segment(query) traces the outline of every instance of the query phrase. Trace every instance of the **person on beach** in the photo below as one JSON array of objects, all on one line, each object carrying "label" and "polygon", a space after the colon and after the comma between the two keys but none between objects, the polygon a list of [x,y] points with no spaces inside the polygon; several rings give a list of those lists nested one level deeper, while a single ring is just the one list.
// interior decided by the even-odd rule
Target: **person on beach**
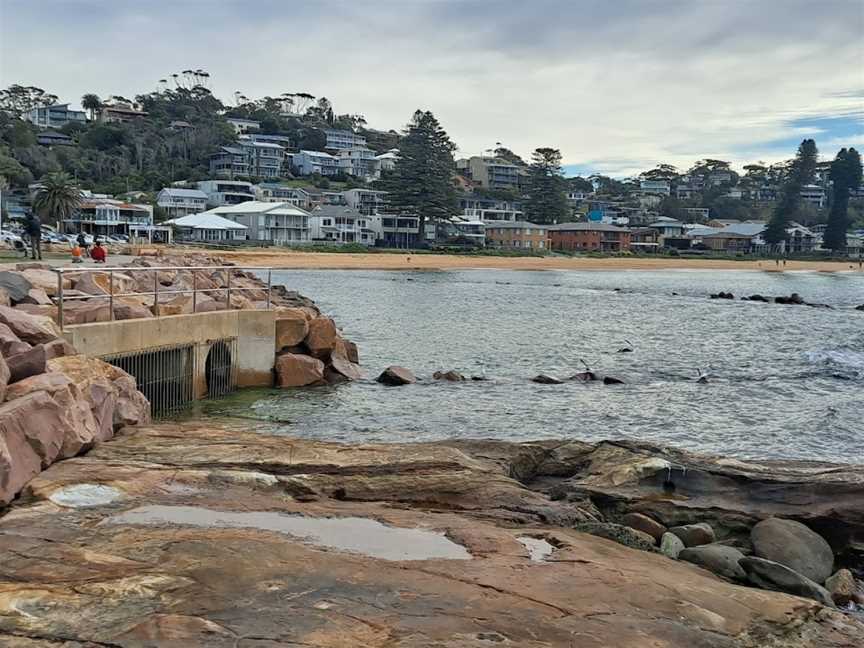
[{"label": "person on beach", "polygon": [[84,255],[89,255],[89,245],[86,238],[85,234],[82,232],[80,232],[76,239],[78,245],[82,250]]},{"label": "person on beach", "polygon": [[82,254],[82,249],[77,243],[73,243],[71,250],[72,260],[72,264],[78,264],[83,263]]},{"label": "person on beach", "polygon": [[97,240],[94,245],[94,246],[90,252],[91,257],[95,263],[106,263],[107,257],[107,253],[106,249],[102,246],[101,241]]},{"label": "person on beach", "polygon": [[30,240],[31,250],[31,256],[33,260],[42,260],[41,247],[41,222],[39,218],[35,213],[31,213],[26,217],[24,224],[24,230]]}]

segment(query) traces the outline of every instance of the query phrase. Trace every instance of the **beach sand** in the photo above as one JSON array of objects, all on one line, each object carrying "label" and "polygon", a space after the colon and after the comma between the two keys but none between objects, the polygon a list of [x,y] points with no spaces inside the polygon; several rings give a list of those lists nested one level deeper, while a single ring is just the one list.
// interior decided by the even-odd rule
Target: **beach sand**
[{"label": "beach sand", "polygon": [[773,260],[734,260],[626,257],[602,258],[578,257],[512,257],[375,253],[363,254],[280,251],[266,250],[214,251],[219,256],[240,265],[294,269],[423,270],[474,269],[541,270],[580,270],[587,271],[620,270],[760,270],[769,272],[784,271],[816,271],[821,272],[860,271],[857,261],[842,262],[822,261],[788,261],[778,266]]}]

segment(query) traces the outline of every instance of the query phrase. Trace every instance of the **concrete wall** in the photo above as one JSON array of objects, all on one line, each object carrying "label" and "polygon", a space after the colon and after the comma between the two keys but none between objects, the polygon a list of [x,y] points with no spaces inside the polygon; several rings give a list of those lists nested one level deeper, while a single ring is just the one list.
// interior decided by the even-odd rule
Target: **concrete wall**
[{"label": "concrete wall", "polygon": [[275,355],[275,311],[257,310],[232,310],[155,318],[94,323],[66,327],[64,337],[80,352],[90,356],[101,357],[143,350],[156,347],[192,344],[197,358],[198,376],[196,376],[195,393],[196,399],[206,395],[205,362],[213,342],[221,339],[237,338],[236,354],[237,386],[272,386]]}]

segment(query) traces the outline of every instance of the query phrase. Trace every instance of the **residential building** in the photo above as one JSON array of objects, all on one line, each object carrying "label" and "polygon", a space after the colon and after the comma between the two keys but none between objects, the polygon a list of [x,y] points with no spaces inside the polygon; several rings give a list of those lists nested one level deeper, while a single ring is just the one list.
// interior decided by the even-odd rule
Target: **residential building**
[{"label": "residential building", "polygon": [[166,223],[176,228],[178,240],[209,242],[238,243],[247,239],[245,226],[211,213],[205,213],[192,214],[167,221]]},{"label": "residential building", "polygon": [[396,162],[399,157],[399,149],[392,149],[382,154],[376,156],[377,173],[380,177],[381,172],[389,172],[394,170]]},{"label": "residential building", "polygon": [[460,198],[459,205],[463,218],[469,221],[516,221],[524,219],[524,213],[520,202],[470,197]]},{"label": "residential building", "polygon": [[102,104],[100,109],[99,118],[102,122],[109,123],[123,123],[135,121],[147,117],[148,113],[142,109],[140,105],[136,103],[110,100]]},{"label": "residential building", "polygon": [[21,117],[26,121],[28,121],[41,128],[60,128],[71,123],[86,124],[86,113],[83,111],[68,109],[70,104],[66,104],[57,104],[49,106],[42,106],[33,108]]},{"label": "residential building", "polygon": [[265,143],[274,144],[280,146],[284,149],[288,149],[291,145],[290,136],[275,134],[249,133],[249,134],[240,135],[238,139],[242,142],[246,140],[257,143]]},{"label": "residential building", "polygon": [[639,191],[644,194],[652,194],[665,196],[669,196],[671,192],[669,180],[641,180],[640,183]]},{"label": "residential building", "polygon": [[210,174],[217,177],[232,179],[236,177],[249,177],[250,173],[249,162],[246,151],[241,147],[234,145],[223,146],[215,153],[211,155],[209,160]]},{"label": "residential building", "polygon": [[637,228],[631,228],[630,233],[630,249],[634,251],[639,250],[649,252],[654,251],[660,247],[660,235],[657,229],[650,227],[641,227]]},{"label": "residential building", "polygon": [[797,223],[791,223],[787,230],[787,238],[784,245],[784,251],[787,253],[806,253],[815,251],[819,237],[809,229]]},{"label": "residential building", "polygon": [[323,129],[326,136],[326,143],[325,148],[330,149],[337,150],[357,148],[367,148],[367,142],[365,137],[356,134],[351,131],[335,129]]},{"label": "residential building", "polygon": [[744,189],[737,187],[732,187],[726,192],[725,197],[733,199],[739,200],[743,198],[745,193]]},{"label": "residential building", "polygon": [[37,144],[44,146],[75,146],[75,141],[70,137],[61,133],[52,131],[45,131],[37,134]]},{"label": "residential building", "polygon": [[688,200],[695,197],[699,195],[700,191],[697,187],[687,184],[679,184],[676,188],[676,197],[680,200]]},{"label": "residential building", "polygon": [[749,253],[765,245],[761,236],[766,228],[766,222],[759,221],[757,222],[744,222],[728,225],[713,231],[707,231],[712,228],[704,228],[705,231],[700,231],[692,233],[700,240],[703,245],[712,250],[728,253]]},{"label": "residential building", "polygon": [[285,149],[280,145],[268,142],[257,142],[250,139],[240,139],[237,145],[225,146],[221,147],[219,151],[210,157],[210,173],[215,176],[228,178],[241,177],[266,178],[277,178],[281,176]]},{"label": "residential building", "polygon": [[162,189],[157,195],[156,200],[156,204],[165,211],[168,217],[172,219],[182,217],[192,213],[204,212],[207,208],[207,194],[200,190],[194,189],[168,187]]},{"label": "residential building", "polygon": [[270,183],[262,182],[256,188],[256,200],[264,202],[274,202],[287,203],[304,209],[308,211],[313,207],[313,198],[309,191],[302,188],[284,186],[277,183]]},{"label": "residential building", "polygon": [[630,249],[630,230],[612,225],[594,222],[574,222],[547,226],[552,250],[571,251],[592,251],[615,252],[626,251]]},{"label": "residential building", "polygon": [[371,227],[376,230],[378,244],[385,247],[410,249],[416,247],[420,241],[419,228],[419,217],[411,215],[402,215],[379,214],[370,216]]},{"label": "residential building", "polygon": [[321,205],[313,210],[309,216],[311,240],[315,242],[330,242],[336,244],[357,243],[369,246],[375,245],[378,235],[378,229],[375,225],[380,224],[380,220],[364,214],[352,207],[347,206]]},{"label": "residential building", "polygon": [[338,158],[339,170],[344,174],[350,175],[359,178],[370,179],[376,176],[377,171],[374,151],[370,149],[362,147],[356,147],[348,149],[340,149],[338,152]]},{"label": "residential building", "polygon": [[704,208],[688,207],[683,209],[694,222],[703,222],[707,221],[710,215],[710,208]]},{"label": "residential building", "polygon": [[672,218],[666,217],[660,217],[654,222],[647,225],[657,230],[660,235],[661,239],[681,237],[684,232],[684,225],[682,222]]},{"label": "residential building", "polygon": [[216,207],[235,204],[255,200],[256,193],[252,184],[246,181],[226,180],[209,180],[197,182],[197,188],[207,195],[207,203],[209,207]]},{"label": "residential building", "polygon": [[249,133],[250,132],[260,130],[260,122],[253,120],[231,117],[226,118],[226,122],[234,128],[236,134],[240,135]]},{"label": "residential building", "polygon": [[549,231],[548,226],[535,224],[525,221],[493,221],[486,223],[485,232],[486,243],[487,247],[540,251],[546,251],[550,249]]},{"label": "residential building", "polygon": [[817,185],[803,185],[799,194],[802,200],[803,201],[821,209],[825,206],[827,199],[826,192],[824,188]]},{"label": "residential building", "polygon": [[456,164],[458,172],[473,181],[476,185],[490,189],[518,189],[527,173],[525,168],[508,162],[500,158],[490,157],[474,156],[469,158],[457,160]]},{"label": "residential building", "polygon": [[386,210],[386,192],[366,189],[351,189],[343,192],[342,195],[346,204],[365,215],[372,215]]},{"label": "residential building", "polygon": [[131,228],[153,226],[152,206],[128,203],[110,198],[91,194],[87,192],[82,192],[82,200],[80,204],[70,217],[60,223],[60,229],[65,233],[75,233],[82,232],[97,236],[107,236],[120,234],[128,236]]},{"label": "residential building", "polygon": [[300,175],[311,175],[316,173],[323,176],[333,176],[338,174],[340,169],[339,164],[339,158],[324,152],[302,150],[293,156],[293,166]]},{"label": "residential building", "polygon": [[248,240],[270,242],[274,244],[300,244],[310,241],[309,212],[289,203],[279,203],[251,200],[246,202],[214,208],[202,213],[216,215],[245,226],[246,230],[245,235]]},{"label": "residential building", "polygon": [[461,217],[454,217],[447,221],[439,224],[438,241],[445,245],[463,244],[466,242],[473,247],[481,248],[485,246],[486,240],[486,222],[475,220],[468,220]]}]

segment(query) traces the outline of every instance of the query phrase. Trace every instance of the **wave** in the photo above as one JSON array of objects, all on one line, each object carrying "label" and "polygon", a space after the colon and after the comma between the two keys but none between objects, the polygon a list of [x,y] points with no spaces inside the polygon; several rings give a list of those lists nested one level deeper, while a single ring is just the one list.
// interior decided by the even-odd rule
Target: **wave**
[{"label": "wave", "polygon": [[818,350],[806,353],[807,360],[812,363],[834,372],[840,372],[845,375],[852,374],[850,377],[864,378],[864,351],[860,351],[846,347],[841,348]]}]

